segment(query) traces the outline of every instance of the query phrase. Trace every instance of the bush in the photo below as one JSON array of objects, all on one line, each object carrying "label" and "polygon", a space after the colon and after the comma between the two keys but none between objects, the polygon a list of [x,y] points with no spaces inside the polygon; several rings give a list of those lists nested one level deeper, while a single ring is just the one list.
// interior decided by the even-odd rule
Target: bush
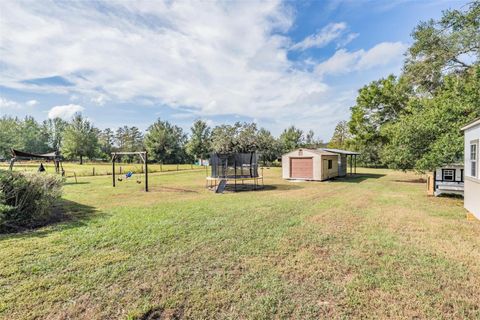
[{"label": "bush", "polygon": [[62,190],[62,180],[60,177],[43,173],[25,173],[5,171],[0,170],[0,231],[25,227],[32,227],[47,222],[52,215],[52,207],[56,200],[60,198]]}]

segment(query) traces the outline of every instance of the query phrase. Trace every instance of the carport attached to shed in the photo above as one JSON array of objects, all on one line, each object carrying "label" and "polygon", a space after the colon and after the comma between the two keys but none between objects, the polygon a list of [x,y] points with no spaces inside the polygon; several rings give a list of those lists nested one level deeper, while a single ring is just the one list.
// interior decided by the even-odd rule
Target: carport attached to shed
[{"label": "carport attached to shed", "polygon": [[[360,153],[352,151],[337,149],[323,148],[319,150],[337,154],[339,155],[338,163],[339,175],[341,177],[347,176],[348,166],[350,166],[350,174],[356,174],[356,157],[361,154]],[[348,158],[350,155],[350,159]]]}]

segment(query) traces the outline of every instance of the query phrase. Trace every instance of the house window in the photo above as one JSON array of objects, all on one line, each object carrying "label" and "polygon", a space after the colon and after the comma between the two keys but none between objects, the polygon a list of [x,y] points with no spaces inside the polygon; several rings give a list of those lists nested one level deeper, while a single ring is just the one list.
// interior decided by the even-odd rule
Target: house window
[{"label": "house window", "polygon": [[333,161],[332,160],[328,160],[328,169],[332,169],[333,167]]},{"label": "house window", "polygon": [[444,169],[443,172],[443,181],[455,181],[455,174],[454,170],[450,169]]},{"label": "house window", "polygon": [[470,160],[471,172],[470,172],[472,177],[477,177],[477,144],[475,143],[471,143],[470,146]]},{"label": "house window", "polygon": [[461,169],[461,180],[459,181],[464,182],[464,169]]}]

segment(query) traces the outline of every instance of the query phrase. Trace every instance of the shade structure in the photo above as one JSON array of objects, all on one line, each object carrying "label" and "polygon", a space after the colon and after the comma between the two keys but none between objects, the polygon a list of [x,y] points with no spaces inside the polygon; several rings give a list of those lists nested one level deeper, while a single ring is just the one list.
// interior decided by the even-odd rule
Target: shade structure
[{"label": "shade structure", "polygon": [[65,174],[61,163],[62,159],[61,155],[58,151],[54,151],[47,153],[39,154],[12,149],[11,148],[12,156],[9,168],[11,170],[13,170],[14,163],[18,160],[28,160],[39,159],[50,160],[54,162],[55,172]]},{"label": "shade structure", "polygon": [[34,158],[41,159],[45,159],[52,160],[56,159],[61,158],[60,152],[56,151],[42,154],[30,153],[28,152],[11,149],[12,154],[14,158],[21,158],[30,159]]}]

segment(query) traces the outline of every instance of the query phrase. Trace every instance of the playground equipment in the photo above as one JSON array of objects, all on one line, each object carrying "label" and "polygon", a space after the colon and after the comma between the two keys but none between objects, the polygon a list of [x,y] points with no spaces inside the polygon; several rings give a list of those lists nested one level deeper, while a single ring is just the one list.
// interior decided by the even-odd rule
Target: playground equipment
[{"label": "playground equipment", "polygon": [[[49,153],[42,154],[38,154],[22,151],[11,149],[12,155],[9,168],[11,170],[13,170],[13,167],[16,161],[21,160],[25,160],[30,161],[36,159],[41,159],[54,162],[55,173],[64,175],[65,172],[62,165],[62,156],[58,151],[54,151]],[[46,171],[42,162],[38,170],[40,172]]]},{"label": "playground equipment", "polygon": [[[123,155],[138,155],[142,161],[144,167],[143,168],[144,175],[145,179],[145,189],[144,187],[145,192],[148,192],[148,156],[146,151],[141,151],[139,152],[113,152],[112,155],[112,179],[113,187],[116,187],[116,179],[115,164],[116,160],[120,158]],[[125,179],[129,179],[133,177],[134,173],[130,171],[125,174]],[[139,184],[141,183],[141,180],[137,178],[136,182]],[[118,177],[118,181],[123,181],[122,177]]]},{"label": "playground equipment", "polygon": [[255,152],[251,152],[249,153],[228,153],[224,154],[216,153],[211,154],[210,160],[211,170],[210,176],[206,176],[206,186],[218,193],[222,193],[226,190],[228,186],[232,186],[234,191],[243,190],[255,190],[263,188],[263,175],[259,175],[258,170],[258,165],[259,155]]}]

